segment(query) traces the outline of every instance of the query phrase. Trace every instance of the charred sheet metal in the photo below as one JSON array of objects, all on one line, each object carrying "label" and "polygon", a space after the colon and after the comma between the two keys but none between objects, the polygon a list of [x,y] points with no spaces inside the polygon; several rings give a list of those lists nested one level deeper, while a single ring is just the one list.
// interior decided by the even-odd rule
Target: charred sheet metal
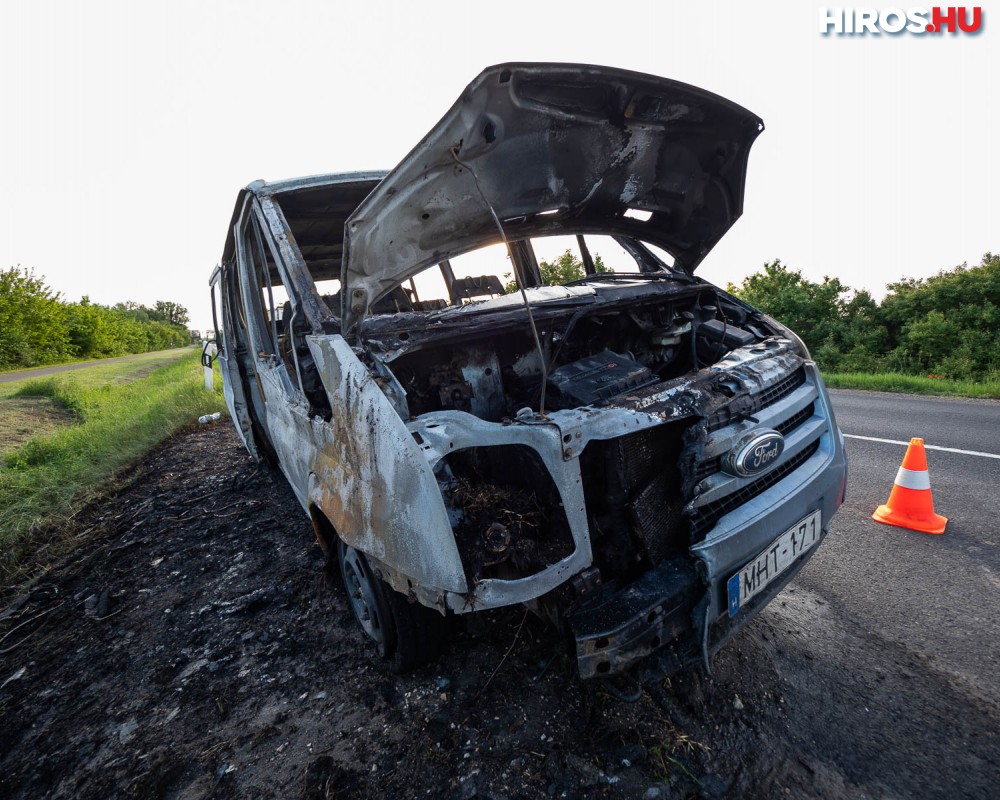
[{"label": "charred sheet metal", "polygon": [[[352,214],[346,228],[343,280],[345,292],[344,331],[351,331],[372,303],[401,282],[431,264],[499,240],[493,213],[483,202],[477,182],[512,239],[559,233],[598,233],[630,235],[663,247],[688,269],[694,268],[741,214],[749,149],[764,126],[760,119],[746,109],[706,91],[674,81],[611,68],[581,65],[506,64],[489,68],[478,76],[429,134]],[[630,208],[651,212],[646,222],[624,214]]]},{"label": "charred sheet metal", "polygon": [[314,417],[310,445],[315,457],[308,488],[309,501],[321,509],[347,544],[392,565],[426,588],[463,594],[467,589],[460,559],[440,492],[430,465],[383,391],[341,336],[308,337],[309,347],[327,389],[332,415],[329,423]]},{"label": "charred sheet metal", "polygon": [[574,459],[565,461],[562,437],[556,425],[545,423],[535,425],[491,423],[461,411],[440,411],[426,414],[408,423],[407,428],[420,437],[419,448],[429,467],[436,466],[447,454],[469,448],[508,445],[523,445],[535,451],[553,479],[560,496],[575,546],[572,554],[532,576],[512,580],[487,579],[470,588],[466,596],[449,595],[448,604],[453,610],[461,612],[528,601],[555,588],[570,577],[590,565],[592,558],[587,518],[578,462]]},{"label": "charred sheet metal", "polygon": [[689,559],[674,559],[663,562],[647,572],[637,581],[626,588],[609,585],[584,598],[566,616],[575,638],[578,666],[581,677],[588,678],[619,673],[667,643],[675,641],[688,649],[688,663],[696,651],[693,646],[695,631],[692,615],[697,600],[705,591]]}]

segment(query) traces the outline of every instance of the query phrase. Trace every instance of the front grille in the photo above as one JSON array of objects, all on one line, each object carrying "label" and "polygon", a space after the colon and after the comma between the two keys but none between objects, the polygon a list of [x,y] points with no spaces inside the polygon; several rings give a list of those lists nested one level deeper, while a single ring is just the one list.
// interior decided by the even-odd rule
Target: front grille
[{"label": "front grille", "polygon": [[818,440],[761,478],[716,501],[697,508],[691,516],[691,531],[695,539],[701,539],[716,523],[721,517],[769,489],[800,466],[814,454],[820,445]]},{"label": "front grille", "polygon": [[[719,519],[764,492],[797,469],[819,449],[819,438],[805,445],[803,450],[748,484],[736,476],[721,475],[725,454],[691,465],[682,479],[681,468],[685,438],[689,447],[698,447],[684,432],[694,433],[684,423],[659,426],[610,440],[589,444],[581,460],[588,510],[598,529],[612,530],[625,524],[632,533],[629,545],[600,548],[603,537],[595,537],[595,559],[605,568],[628,571],[641,555],[647,563],[658,563],[700,540],[715,526]],[[697,439],[738,422],[793,395],[808,382],[805,370],[801,367],[755,394],[743,394],[704,421],[706,433],[698,432]],[[816,404],[804,399],[807,405],[799,410],[767,415],[768,424],[787,438],[819,414]],[[712,493],[703,507],[692,507],[694,487],[712,476],[717,476],[706,490]],[[733,446],[744,426],[709,437]]]},{"label": "front grille", "polygon": [[711,433],[747,416],[752,415],[763,408],[781,400],[789,395],[805,383],[805,373],[801,366],[798,370],[758,393],[750,397],[750,405],[742,406],[736,411],[729,407],[721,409],[708,419],[707,430]]},{"label": "front grille", "polygon": [[763,390],[755,396],[756,403],[755,408],[759,409],[770,405],[780,400],[793,392],[797,388],[805,383],[805,374],[804,369],[800,368],[782,380]]},{"label": "front grille", "polygon": [[[812,403],[774,427],[776,431],[786,436],[797,428],[816,413]],[[722,470],[722,457],[717,457],[699,463],[696,467],[694,473],[694,479],[696,483]]]},{"label": "front grille", "polygon": [[809,405],[774,427],[776,431],[786,436],[800,425],[814,415],[814,403]]}]

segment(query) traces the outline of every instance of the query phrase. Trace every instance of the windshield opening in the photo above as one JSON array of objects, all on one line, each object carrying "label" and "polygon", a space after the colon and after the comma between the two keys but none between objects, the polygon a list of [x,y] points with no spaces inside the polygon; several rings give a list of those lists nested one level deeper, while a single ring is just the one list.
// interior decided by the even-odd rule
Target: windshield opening
[{"label": "windshield opening", "polygon": [[[513,241],[512,245],[526,288],[541,286],[563,286],[598,278],[602,275],[623,275],[666,272],[673,264],[673,259],[665,250],[612,235],[558,235]],[[504,244],[494,244],[462,254],[430,267],[395,288],[372,306],[369,313],[426,312],[473,303],[516,292],[515,267]]]}]

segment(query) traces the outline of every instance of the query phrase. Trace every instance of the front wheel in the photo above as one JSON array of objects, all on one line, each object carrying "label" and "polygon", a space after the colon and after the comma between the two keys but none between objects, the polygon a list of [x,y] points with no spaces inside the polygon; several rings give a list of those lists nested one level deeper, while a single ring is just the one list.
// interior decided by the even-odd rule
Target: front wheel
[{"label": "front wheel", "polygon": [[345,589],[355,618],[367,636],[375,645],[380,655],[391,662],[392,668],[398,672],[405,672],[436,659],[447,644],[447,620],[443,615],[418,603],[412,602],[374,575],[363,553],[347,545],[342,541],[338,541],[338,559]]}]

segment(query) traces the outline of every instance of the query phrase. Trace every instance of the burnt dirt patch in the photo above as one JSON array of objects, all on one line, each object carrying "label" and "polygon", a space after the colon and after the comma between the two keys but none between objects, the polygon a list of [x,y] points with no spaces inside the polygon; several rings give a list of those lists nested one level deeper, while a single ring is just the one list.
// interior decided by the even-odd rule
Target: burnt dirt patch
[{"label": "burnt dirt patch", "polygon": [[[438,663],[401,677],[391,673],[366,644],[296,502],[281,475],[253,466],[227,423],[176,436],[148,457],[138,480],[77,515],[77,550],[25,594],[9,589],[0,619],[0,797],[60,797],[522,798],[571,797],[643,798],[976,796],[991,774],[988,726],[997,719],[940,686],[923,666],[888,652],[803,589],[784,595],[713,662],[714,680],[696,672],[645,685],[637,703],[619,700],[627,686],[580,682],[565,649],[543,625],[517,608],[461,621],[449,650]],[[921,737],[939,742],[934,770],[921,752]],[[894,720],[916,739],[903,748],[892,733]],[[936,730],[920,734],[921,707]],[[866,666],[875,659],[884,663],[881,679]]]}]

